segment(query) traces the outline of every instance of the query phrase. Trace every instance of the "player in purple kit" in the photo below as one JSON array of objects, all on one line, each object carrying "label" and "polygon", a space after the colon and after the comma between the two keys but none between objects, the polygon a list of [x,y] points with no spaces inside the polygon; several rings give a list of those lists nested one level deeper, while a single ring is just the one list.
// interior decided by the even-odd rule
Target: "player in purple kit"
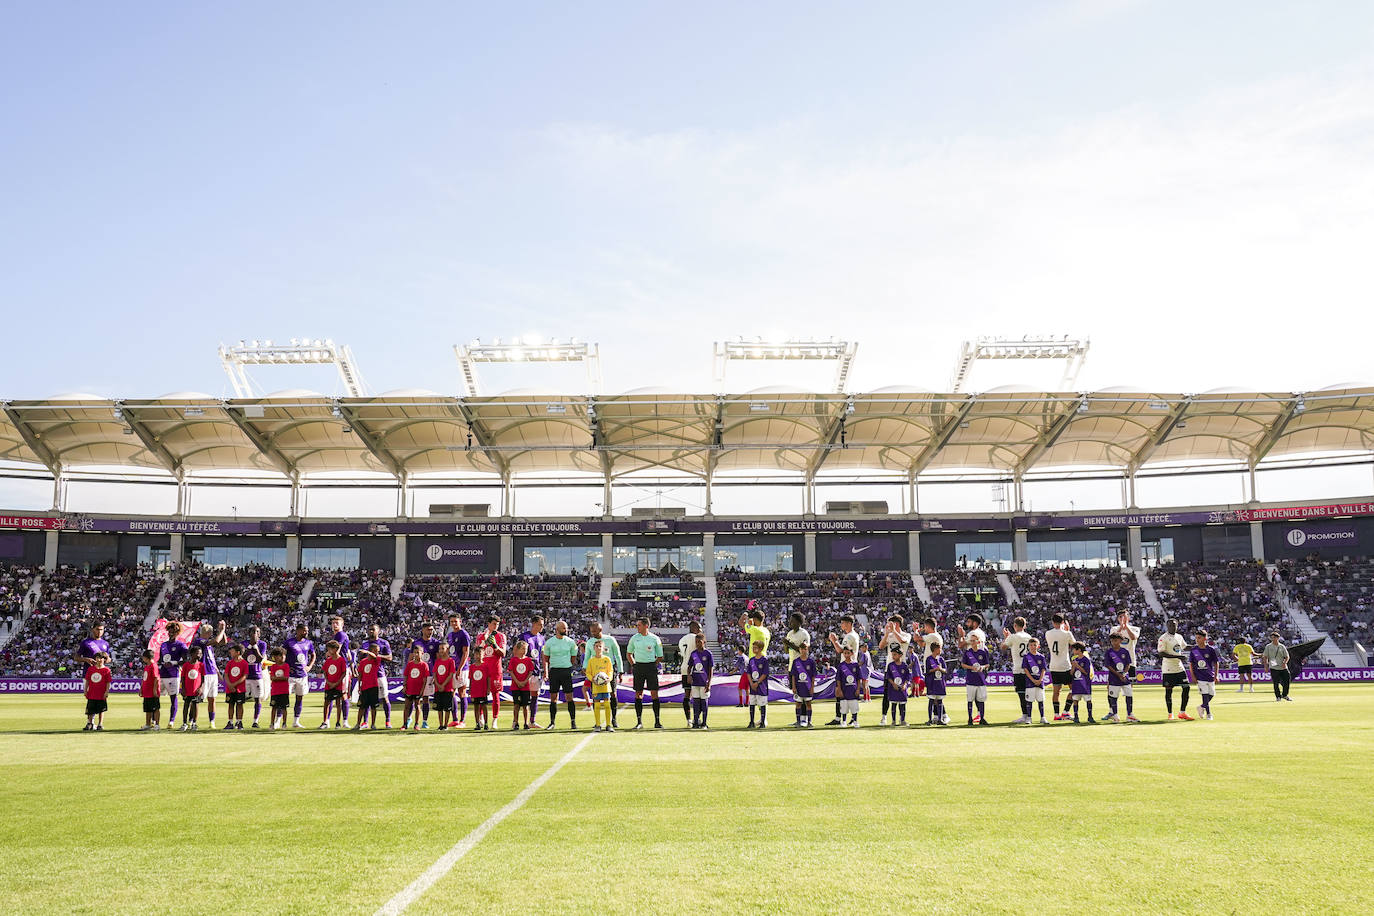
[{"label": "player in purple kit", "polygon": [[798,654],[793,661],[789,671],[789,678],[796,705],[796,728],[811,728],[811,705],[817,673],[816,661],[809,657],[809,642],[800,644],[796,650]]},{"label": "player in purple kit", "polygon": [[205,699],[208,718],[208,729],[215,729],[215,701],[219,685],[219,672],[215,658],[214,647],[228,644],[226,621],[220,619],[216,629],[206,622],[200,626],[198,635],[190,644],[190,648],[200,648],[202,656],[201,660],[204,667],[204,676],[203,695]]},{"label": "player in purple kit", "polygon": [[268,659],[268,645],[261,637],[261,629],[257,626],[252,626],[249,632],[249,638],[243,642],[244,657],[249,666],[246,687],[246,695],[254,700],[253,728],[259,728],[259,721],[263,700],[270,697],[268,685],[264,675],[264,665]]},{"label": "player in purple kit", "polygon": [[[847,645],[841,649],[841,660],[836,667],[836,692],[840,700],[841,727],[859,727],[858,716],[862,674],[861,665],[855,660],[854,651]],[[846,714],[849,718],[847,722],[843,721]]]},{"label": "player in purple kit", "polygon": [[1075,642],[1070,645],[1072,664],[1071,702],[1073,707],[1073,722],[1080,723],[1079,710],[1080,703],[1086,703],[1087,723],[1094,724],[1092,701],[1092,692],[1093,664],[1086,652],[1086,646],[1080,642]]},{"label": "player in purple kit", "polygon": [[176,621],[169,621],[167,625],[167,638],[158,648],[157,656],[162,693],[170,697],[170,707],[169,724],[177,721],[178,702],[180,693],[180,666],[185,661],[188,651],[187,646],[176,639],[181,625]]},{"label": "player in purple kit", "polygon": [[943,654],[943,645],[939,641],[930,645],[930,654],[925,661],[925,678],[928,701],[928,725],[946,724],[945,700],[947,693],[947,669]]},{"label": "player in purple kit", "polygon": [[707,723],[711,683],[714,666],[714,656],[706,647],[704,634],[697,633],[695,640],[695,648],[688,658],[688,667],[691,680],[691,696],[693,711],[693,716],[690,728],[709,730]]},{"label": "player in purple kit", "polygon": [[1048,724],[1045,715],[1044,683],[1047,676],[1047,657],[1039,652],[1040,640],[1033,637],[1026,644],[1026,654],[1022,656],[1022,670],[1025,676],[1026,688],[1025,692],[1026,724],[1030,724],[1030,713],[1034,705],[1038,707],[1040,725]]},{"label": "player in purple kit", "polygon": [[[543,634],[545,620],[542,616],[536,616],[531,619],[529,628],[517,637],[517,641],[525,641],[527,648],[527,655],[537,661],[542,659],[542,653],[546,638]],[[541,668],[536,664],[534,674],[531,679],[529,716],[531,726],[537,730],[543,727],[537,723],[537,715],[539,696],[542,686],[540,679]],[[612,709],[617,705],[616,692],[612,688],[611,695]],[[594,634],[599,637],[600,633]]]},{"label": "player in purple kit", "polygon": [[1124,695],[1128,722],[1138,722],[1133,713],[1133,692],[1130,673],[1134,663],[1131,652],[1123,646],[1123,633],[1114,630],[1110,637],[1111,646],[1105,654],[1105,662],[1108,673],[1108,697],[1110,713],[1103,721],[1117,722],[1121,721],[1118,711],[1119,698]]},{"label": "player in purple kit", "polygon": [[[426,623],[422,625],[420,637],[413,640],[411,646],[412,650],[418,649],[421,656],[420,660],[432,668],[434,662],[437,658],[440,640],[433,635],[433,624]],[[430,711],[430,699],[433,695],[435,686],[432,676],[426,684],[421,702],[421,708],[423,720],[422,728],[429,729],[428,718]]]},{"label": "player in purple kit", "polygon": [[449,630],[445,637],[452,658],[455,664],[454,693],[454,707],[450,713],[453,723],[450,727],[457,728],[465,728],[468,703],[468,666],[471,649],[471,637],[463,627],[461,613],[455,612],[448,616]]},{"label": "player in purple kit", "polygon": [[1205,629],[1199,629],[1195,635],[1196,645],[1189,648],[1189,677],[1198,687],[1199,693],[1202,698],[1200,708],[1203,719],[1210,720],[1214,718],[1210,710],[1210,701],[1214,697],[1217,670],[1220,663],[1220,656],[1217,650],[1208,643],[1209,635]]},{"label": "player in purple kit", "polygon": [[297,624],[294,636],[285,640],[286,658],[288,666],[288,685],[289,693],[294,696],[294,728],[304,728],[301,719],[305,697],[309,690],[308,675],[317,660],[315,645],[309,638],[307,625],[303,622]]},{"label": "player in purple kit", "polygon": [[[966,636],[968,647],[961,652],[960,667],[965,671],[968,715],[968,725],[986,725],[985,712],[987,697],[987,690],[985,672],[991,669],[991,655],[983,646],[981,631],[976,630]],[[978,711],[975,716],[975,705]]]},{"label": "player in purple kit", "polygon": [[[387,664],[393,660],[393,653],[389,642],[381,637],[381,628],[375,623],[370,626],[368,639],[361,644],[358,653],[376,659],[378,663],[378,692],[380,701],[384,710],[385,728],[390,728],[391,705],[389,697],[389,684],[387,678]],[[375,706],[372,711],[372,719],[369,723],[370,727],[375,728]]]},{"label": "player in purple kit", "polygon": [[[887,670],[883,672],[883,696],[887,698],[887,708],[892,714],[892,725],[906,725],[906,702],[907,688],[911,681],[911,666],[902,660],[902,646],[895,645],[887,651],[892,660],[887,663]],[[879,726],[888,720],[885,715]],[[897,722],[900,715],[901,721]]]},{"label": "player in purple kit", "polygon": [[91,626],[88,637],[80,642],[76,655],[76,659],[83,667],[83,677],[85,670],[96,666],[97,662],[96,655],[103,653],[109,656],[110,648],[108,641],[104,639],[104,623],[97,622]]},{"label": "player in purple kit", "polygon": [[755,641],[752,646],[752,653],[745,665],[745,670],[750,682],[750,721],[747,728],[755,728],[755,709],[758,708],[759,720],[758,728],[766,728],[767,706],[769,698],[769,690],[768,681],[770,673],[770,665],[764,653],[764,644],[760,641]]}]

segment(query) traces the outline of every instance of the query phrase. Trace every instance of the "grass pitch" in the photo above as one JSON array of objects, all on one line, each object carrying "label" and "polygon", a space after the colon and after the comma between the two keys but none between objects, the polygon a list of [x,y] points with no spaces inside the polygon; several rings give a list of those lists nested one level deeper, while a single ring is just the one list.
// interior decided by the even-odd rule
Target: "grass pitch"
[{"label": "grass pitch", "polygon": [[[1139,725],[878,729],[878,703],[864,708],[861,729],[793,731],[791,707],[774,704],[768,732],[744,731],[745,710],[716,708],[710,733],[686,732],[680,707],[664,707],[665,730],[599,735],[410,908],[409,912],[836,912],[916,910],[935,913],[1110,912],[1374,912],[1374,691],[1367,686],[1301,686],[1281,705],[1268,692],[1219,694],[1213,722],[1163,722],[1162,690],[1138,690]],[[113,697],[104,733],[84,733],[78,697],[0,699],[0,898],[5,912],[163,914],[171,912],[372,913],[576,745],[593,720],[580,712],[582,731],[547,733],[143,733],[137,697]],[[994,722],[1014,717],[1014,694],[997,689],[988,710]],[[965,718],[958,694],[949,707],[956,724]],[[817,703],[816,722],[827,722],[834,707]],[[621,725],[633,724],[633,709],[621,708]]]}]

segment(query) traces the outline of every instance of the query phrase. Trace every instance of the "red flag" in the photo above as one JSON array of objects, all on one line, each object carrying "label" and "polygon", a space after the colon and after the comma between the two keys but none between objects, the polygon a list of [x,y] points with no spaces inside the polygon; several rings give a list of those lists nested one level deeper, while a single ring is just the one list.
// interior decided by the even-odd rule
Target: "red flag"
[{"label": "red flag", "polygon": [[[153,652],[156,658],[161,645],[168,639],[167,629],[169,622],[166,618],[159,618],[156,622],[150,636],[147,648]],[[190,642],[198,632],[201,621],[178,621],[180,628],[178,632],[177,641],[188,647]]]}]

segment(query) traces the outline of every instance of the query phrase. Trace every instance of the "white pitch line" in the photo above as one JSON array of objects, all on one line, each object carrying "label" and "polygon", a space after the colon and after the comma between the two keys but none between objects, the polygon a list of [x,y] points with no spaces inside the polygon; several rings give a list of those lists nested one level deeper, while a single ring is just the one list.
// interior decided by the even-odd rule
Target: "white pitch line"
[{"label": "white pitch line", "polygon": [[585,737],[567,753],[527,786],[511,801],[474,829],[442,856],[414,881],[392,898],[376,912],[376,916],[397,916],[442,878],[493,829],[509,816],[519,810],[535,792],[576,756],[591,741],[594,732]]}]

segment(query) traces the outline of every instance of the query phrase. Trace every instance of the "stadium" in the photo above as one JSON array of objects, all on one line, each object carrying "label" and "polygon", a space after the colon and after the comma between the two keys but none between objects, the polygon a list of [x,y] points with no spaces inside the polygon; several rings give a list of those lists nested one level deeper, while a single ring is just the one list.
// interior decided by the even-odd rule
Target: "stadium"
[{"label": "stadium", "polygon": [[968,5],[763,3],[726,5],[18,6],[3,9],[0,251],[0,910],[16,914],[879,913],[1371,913],[1374,790],[1374,382],[1369,371],[1368,240],[1374,237],[1374,5],[1076,0]]}]

